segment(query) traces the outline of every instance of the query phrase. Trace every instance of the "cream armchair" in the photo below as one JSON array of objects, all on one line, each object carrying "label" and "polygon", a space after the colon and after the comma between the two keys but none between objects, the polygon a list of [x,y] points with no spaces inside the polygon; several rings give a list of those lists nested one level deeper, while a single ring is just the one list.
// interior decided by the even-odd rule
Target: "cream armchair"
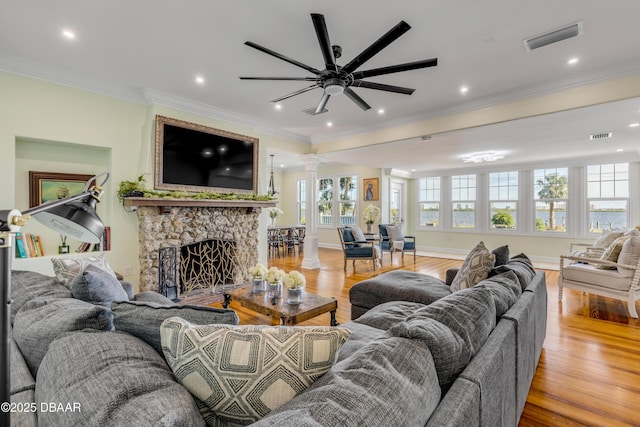
[{"label": "cream armchair", "polygon": [[[560,257],[560,269],[558,283],[558,299],[562,300],[564,287],[578,290],[589,293],[626,301],[629,315],[633,318],[638,318],[635,301],[640,299],[640,237],[634,236],[624,241],[620,254],[615,261],[582,256],[564,255]],[[603,269],[602,266],[607,266],[611,269]]]}]

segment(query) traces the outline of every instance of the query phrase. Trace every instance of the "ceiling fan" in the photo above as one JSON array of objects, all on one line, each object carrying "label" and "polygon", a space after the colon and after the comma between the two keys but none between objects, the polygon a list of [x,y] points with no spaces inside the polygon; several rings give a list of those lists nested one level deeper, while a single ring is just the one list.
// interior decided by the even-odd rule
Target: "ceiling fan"
[{"label": "ceiling fan", "polygon": [[311,16],[325,64],[325,70],[319,70],[264,47],[250,41],[245,42],[246,45],[313,73],[316,77],[239,77],[243,80],[260,80],[301,81],[314,82],[312,85],[272,100],[275,103],[317,88],[322,88],[325,92],[316,108],[308,110],[313,115],[326,112],[325,106],[332,95],[338,95],[343,93],[364,111],[371,108],[364,100],[353,91],[352,87],[358,87],[410,95],[416,90],[414,89],[362,80],[370,77],[435,66],[437,65],[437,58],[433,58],[424,60],[360,71],[355,71],[362,65],[410,29],[410,25],[404,21],[400,22],[344,66],[337,65],[335,60],[341,57],[342,48],[337,45],[331,45],[323,14],[312,13]]}]

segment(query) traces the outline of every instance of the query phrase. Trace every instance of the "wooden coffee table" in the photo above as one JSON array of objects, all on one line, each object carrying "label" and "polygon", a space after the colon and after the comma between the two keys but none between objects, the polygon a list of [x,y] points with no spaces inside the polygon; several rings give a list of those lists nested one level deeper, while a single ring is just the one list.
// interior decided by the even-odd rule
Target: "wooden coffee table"
[{"label": "wooden coffee table", "polygon": [[336,319],[337,301],[335,298],[329,298],[306,292],[304,294],[303,301],[301,304],[291,305],[286,302],[286,289],[283,289],[283,297],[275,300],[275,304],[272,304],[272,299],[268,298],[266,291],[259,294],[254,294],[251,287],[244,287],[224,292],[225,300],[223,307],[228,308],[229,302],[233,299],[239,301],[242,306],[262,314],[270,316],[272,325],[287,325],[292,326],[322,314],[329,312],[331,317],[331,326],[338,326]]}]

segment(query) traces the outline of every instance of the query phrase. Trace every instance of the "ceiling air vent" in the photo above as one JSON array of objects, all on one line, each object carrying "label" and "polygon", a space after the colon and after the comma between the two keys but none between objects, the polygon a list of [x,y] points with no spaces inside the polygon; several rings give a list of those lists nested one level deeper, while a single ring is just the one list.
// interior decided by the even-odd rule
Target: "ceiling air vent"
[{"label": "ceiling air vent", "polygon": [[613,134],[612,132],[604,132],[600,133],[590,134],[590,140],[597,140],[611,138]]},{"label": "ceiling air vent", "polygon": [[553,31],[527,39],[523,41],[525,48],[529,51],[543,47],[557,42],[581,35],[583,34],[582,21],[579,22],[575,23]]}]

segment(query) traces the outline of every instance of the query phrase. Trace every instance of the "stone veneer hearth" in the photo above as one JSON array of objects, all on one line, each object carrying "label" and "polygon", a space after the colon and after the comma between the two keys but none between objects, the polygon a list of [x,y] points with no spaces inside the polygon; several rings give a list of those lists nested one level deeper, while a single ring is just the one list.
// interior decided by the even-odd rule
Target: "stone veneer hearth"
[{"label": "stone veneer hearth", "polygon": [[238,269],[235,273],[234,283],[241,283],[249,280],[248,267],[256,263],[258,259],[258,224],[261,208],[233,207],[196,207],[190,206],[159,208],[155,206],[138,206],[137,211],[139,228],[140,291],[158,291],[158,249],[162,247],[181,246],[209,239],[231,240],[236,242]]}]

